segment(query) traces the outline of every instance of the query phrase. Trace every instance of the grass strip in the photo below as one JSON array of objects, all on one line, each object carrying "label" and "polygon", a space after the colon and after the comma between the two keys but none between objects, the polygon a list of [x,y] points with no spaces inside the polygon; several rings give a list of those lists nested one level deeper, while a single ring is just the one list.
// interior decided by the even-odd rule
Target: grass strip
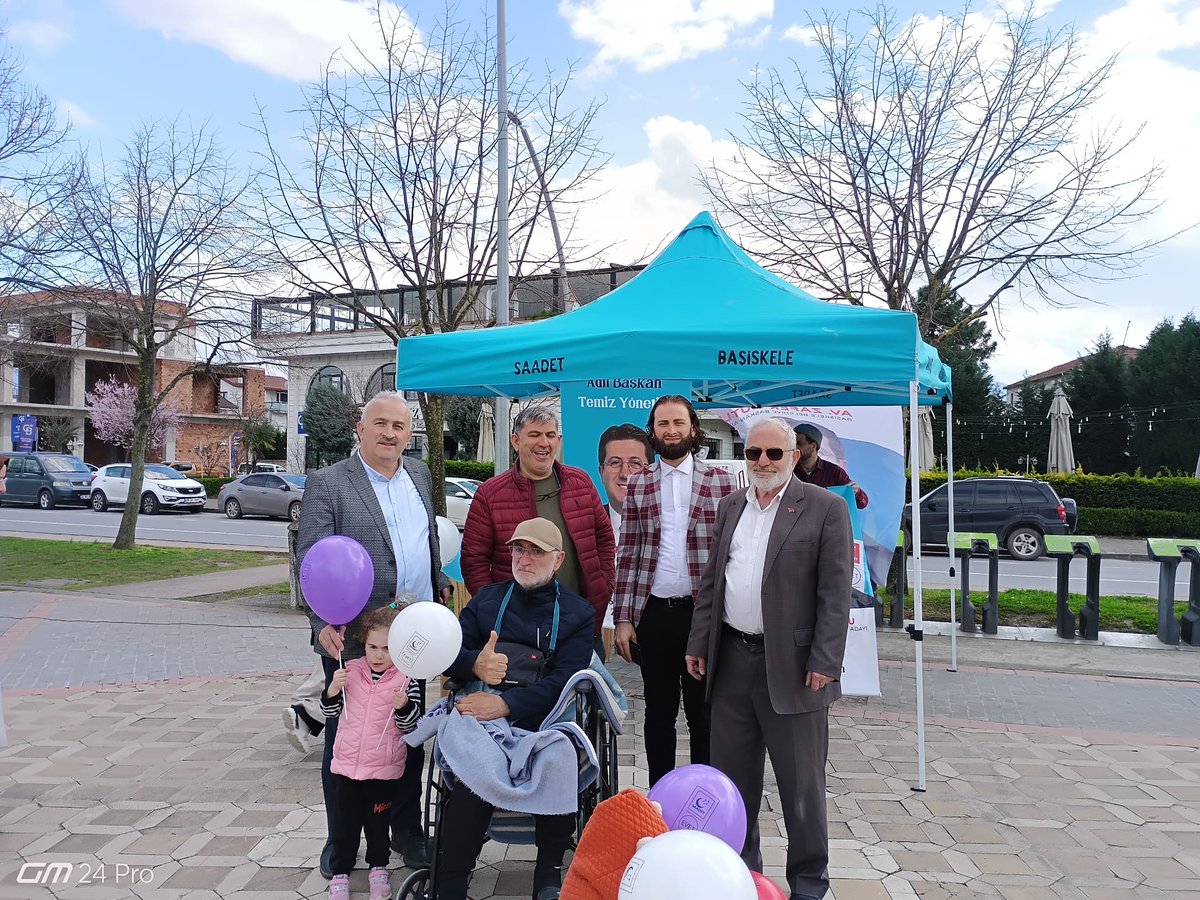
[{"label": "grass strip", "polygon": [[[998,593],[999,625],[1010,626],[1055,628],[1057,624],[1057,601],[1055,592],[1029,589],[1010,589]],[[1100,615],[1099,630],[1106,631],[1155,634],[1157,630],[1158,603],[1154,597],[1118,596],[1101,596],[1099,601]],[[923,594],[923,618],[932,621],[949,621],[949,605],[950,593],[948,589],[924,589]],[[981,621],[982,607],[987,597],[986,592],[971,591],[971,601],[977,610],[977,622]],[[1085,597],[1080,594],[1070,594],[1070,605],[1076,617]],[[906,595],[905,614],[909,619],[913,617],[912,590]],[[956,601],[961,611],[961,592],[956,592]],[[1177,604],[1180,612],[1184,604]]]},{"label": "grass strip", "polygon": [[7,584],[38,584],[74,590],[158,580],[275,564],[287,561],[287,553],[180,547],[139,546],[129,550],[116,550],[106,543],[8,537],[0,537],[0,582]]}]

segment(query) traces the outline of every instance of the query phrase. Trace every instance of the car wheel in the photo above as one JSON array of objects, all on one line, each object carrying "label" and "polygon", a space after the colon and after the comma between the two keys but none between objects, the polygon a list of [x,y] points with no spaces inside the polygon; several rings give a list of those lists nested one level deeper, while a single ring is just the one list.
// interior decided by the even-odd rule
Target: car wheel
[{"label": "car wheel", "polygon": [[242,517],[242,509],[239,502],[236,498],[228,498],[224,505],[224,511],[227,517],[231,519],[237,519]]},{"label": "car wheel", "polygon": [[301,501],[295,501],[288,506],[288,513],[289,519],[294,522],[298,522],[301,514]]},{"label": "car wheel", "polygon": [[160,504],[157,498],[153,493],[147,492],[142,495],[140,507],[143,514],[152,515],[157,514],[160,509]]},{"label": "car wheel", "polygon": [[1030,526],[1019,526],[1009,533],[1006,542],[1007,549],[1013,558],[1024,561],[1038,559],[1044,552],[1044,543],[1041,532]]},{"label": "car wheel", "polygon": [[93,510],[99,512],[103,512],[107,510],[109,505],[108,499],[102,490],[97,490],[92,492],[90,504]]},{"label": "car wheel", "polygon": [[37,496],[37,504],[40,509],[45,510],[53,509],[55,505],[55,501],[52,492],[47,489],[41,489]]}]

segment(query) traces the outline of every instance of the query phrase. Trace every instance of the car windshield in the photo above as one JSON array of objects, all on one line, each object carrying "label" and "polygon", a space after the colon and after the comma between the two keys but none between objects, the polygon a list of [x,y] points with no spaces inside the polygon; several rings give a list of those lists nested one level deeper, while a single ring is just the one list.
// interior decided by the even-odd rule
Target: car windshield
[{"label": "car windshield", "polygon": [[146,465],[144,472],[145,478],[152,480],[186,480],[186,476],[179,472],[169,467],[161,465]]},{"label": "car windshield", "polygon": [[90,473],[90,471],[82,461],[75,457],[67,456],[69,457],[43,457],[41,461],[48,472],[71,472]]},{"label": "car windshield", "polygon": [[292,474],[283,474],[278,477],[280,477],[293,487],[300,489],[305,488],[306,476],[304,475]]},{"label": "car windshield", "polygon": [[480,482],[469,480],[461,480],[452,482],[453,485],[459,489],[465,491],[469,496],[473,497],[477,489],[481,484]]}]

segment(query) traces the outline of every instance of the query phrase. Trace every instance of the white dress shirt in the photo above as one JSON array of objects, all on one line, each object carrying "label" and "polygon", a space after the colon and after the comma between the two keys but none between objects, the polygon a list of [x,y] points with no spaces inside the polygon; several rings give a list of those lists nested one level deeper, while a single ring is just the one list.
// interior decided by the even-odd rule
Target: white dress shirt
[{"label": "white dress shirt", "polygon": [[430,557],[428,511],[409,473],[400,465],[390,480],[370,466],[359,456],[383,513],[393,549],[397,574],[396,595],[408,592],[421,600],[434,600]]},{"label": "white dress shirt", "polygon": [[623,515],[609,504],[608,511],[610,522],[614,535],[616,541],[619,546],[620,540],[620,529]]},{"label": "white dress shirt", "polygon": [[764,509],[760,508],[755,487],[747,488],[747,502],[733,534],[725,570],[726,581],[723,621],[737,630],[752,634],[761,634],[764,630],[762,612],[762,585],[768,540],[784,491],[779,491]]},{"label": "white dress shirt", "polygon": [[651,593],[658,597],[673,597],[692,596],[692,583],[687,562],[687,541],[694,465],[692,455],[688,454],[677,467],[660,462],[660,502],[661,510],[659,547]]}]

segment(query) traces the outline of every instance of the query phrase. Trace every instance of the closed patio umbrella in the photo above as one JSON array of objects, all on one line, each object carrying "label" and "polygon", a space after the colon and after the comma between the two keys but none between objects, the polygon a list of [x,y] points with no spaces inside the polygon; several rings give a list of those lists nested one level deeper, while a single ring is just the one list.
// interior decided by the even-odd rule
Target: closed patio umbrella
[{"label": "closed patio umbrella", "polygon": [[479,419],[479,433],[476,452],[476,459],[481,462],[495,462],[495,436],[494,432],[495,424],[494,412],[491,404],[485,401],[481,404]]},{"label": "closed patio umbrella", "polygon": [[1057,387],[1047,416],[1050,420],[1051,425],[1047,464],[1047,471],[1053,473],[1070,473],[1075,471],[1075,463],[1070,428],[1070,421],[1072,411],[1066,396],[1061,387]]},{"label": "closed patio umbrella", "polygon": [[920,442],[919,460],[920,464],[920,472],[929,471],[934,468],[935,460],[933,441],[933,412],[931,407],[921,407],[919,414]]}]

